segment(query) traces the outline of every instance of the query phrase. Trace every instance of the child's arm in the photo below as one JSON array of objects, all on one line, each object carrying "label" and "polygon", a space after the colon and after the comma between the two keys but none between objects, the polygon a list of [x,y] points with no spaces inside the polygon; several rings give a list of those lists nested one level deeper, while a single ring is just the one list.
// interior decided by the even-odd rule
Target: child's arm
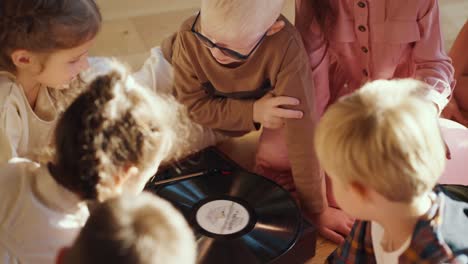
[{"label": "child's arm", "polygon": [[327,199],[325,193],[325,184],[314,149],[313,135],[317,121],[315,109],[316,98],[311,81],[311,75],[309,63],[299,36],[286,47],[286,54],[278,74],[274,92],[278,95],[295,97],[300,99],[301,104],[291,109],[303,111],[303,119],[285,119],[286,140],[289,159],[295,184],[302,206],[307,218],[314,220],[319,227],[320,233],[327,238],[338,243],[343,239],[342,235],[346,236],[349,232],[352,221],[344,212],[328,206]]},{"label": "child's arm", "polygon": [[416,42],[413,50],[413,54],[416,67],[415,77],[425,82],[433,88],[430,94],[430,98],[438,107],[439,111],[443,110],[447,103],[454,85],[454,69],[449,58],[444,50],[439,21],[439,9],[437,0],[423,1],[426,5],[420,9],[420,14],[418,14],[418,22],[420,33],[420,40]]},{"label": "child's arm", "polygon": [[299,119],[303,117],[303,113],[301,111],[286,109],[283,108],[288,105],[296,105],[300,104],[299,100],[295,98],[283,96],[274,97],[270,92],[261,98],[255,101],[253,108],[253,118],[256,123],[260,123],[264,128],[275,129],[282,128],[284,124],[284,119],[289,118],[294,118]]},{"label": "child's arm", "polygon": [[314,149],[313,135],[316,127],[317,119],[315,108],[316,101],[314,97],[314,90],[310,89],[312,80],[309,64],[305,51],[299,37],[291,40],[285,48],[286,54],[281,66],[273,92],[280,96],[288,96],[300,99],[300,105],[291,107],[288,109],[299,110],[303,112],[303,119],[285,119],[286,141],[288,150],[288,154],[294,180],[302,205],[308,214],[316,214],[323,213],[325,196],[322,190],[322,183],[323,177],[320,171],[318,161]]}]

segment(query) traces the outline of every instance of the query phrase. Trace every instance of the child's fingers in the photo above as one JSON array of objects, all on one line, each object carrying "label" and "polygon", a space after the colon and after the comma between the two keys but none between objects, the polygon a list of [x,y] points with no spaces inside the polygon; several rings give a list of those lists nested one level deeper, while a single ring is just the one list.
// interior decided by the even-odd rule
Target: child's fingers
[{"label": "child's fingers", "polygon": [[345,225],[341,226],[340,225],[337,231],[344,236],[346,236],[351,232],[352,226],[348,225],[348,223],[345,223]]},{"label": "child's fingers", "polygon": [[294,119],[299,119],[303,117],[303,112],[299,110],[286,109],[280,108],[275,108],[273,112],[274,116],[281,118]]},{"label": "child's fingers", "polygon": [[300,102],[297,98],[285,96],[279,96],[269,99],[271,100],[270,102],[273,106],[290,105],[299,105],[300,103]]},{"label": "child's fingers", "polygon": [[450,149],[447,144],[445,140],[443,140],[444,146],[445,146],[446,154],[446,159],[449,160],[451,159],[451,154]]},{"label": "child's fingers", "polygon": [[344,237],[341,235],[328,228],[327,228],[324,227],[319,229],[320,234],[325,238],[337,244],[342,244],[340,243],[344,242]]}]

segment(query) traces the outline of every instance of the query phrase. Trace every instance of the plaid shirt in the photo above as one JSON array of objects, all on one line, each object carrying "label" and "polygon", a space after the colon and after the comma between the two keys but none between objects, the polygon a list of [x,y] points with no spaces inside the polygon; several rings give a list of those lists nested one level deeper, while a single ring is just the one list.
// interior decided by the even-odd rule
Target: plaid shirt
[{"label": "plaid shirt", "polygon": [[[417,222],[409,247],[399,258],[399,263],[468,263],[468,217],[465,212],[468,212],[468,204],[453,200],[441,192],[437,192],[435,202],[429,211]],[[375,253],[372,245],[371,228],[371,222],[367,221],[356,221],[350,234],[344,243],[331,254],[327,259],[327,263],[351,264],[355,263],[359,264],[364,263],[376,263]],[[451,231],[450,235],[455,237],[455,242],[452,243],[453,238],[449,239],[450,243],[443,237],[442,230],[446,230],[446,226],[442,227],[442,223],[445,218],[449,218],[449,223],[446,223]],[[455,245],[456,249],[452,248]]]}]

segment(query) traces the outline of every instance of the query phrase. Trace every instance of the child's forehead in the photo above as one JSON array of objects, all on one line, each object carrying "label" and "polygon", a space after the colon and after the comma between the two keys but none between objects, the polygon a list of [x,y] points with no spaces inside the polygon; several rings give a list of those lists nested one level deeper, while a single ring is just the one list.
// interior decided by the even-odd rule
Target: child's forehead
[{"label": "child's forehead", "polygon": [[66,49],[55,50],[52,54],[53,56],[58,57],[79,57],[87,53],[95,42],[95,38],[91,38],[93,39],[88,40],[83,43],[82,43],[75,47]]},{"label": "child's forehead", "polygon": [[253,24],[248,21],[243,22],[238,20],[230,20],[222,19],[222,16],[204,16],[202,15],[200,20],[200,31],[208,37],[217,42],[226,44],[243,43],[247,43],[256,40],[264,34],[267,28],[262,27],[257,24],[253,23]]}]

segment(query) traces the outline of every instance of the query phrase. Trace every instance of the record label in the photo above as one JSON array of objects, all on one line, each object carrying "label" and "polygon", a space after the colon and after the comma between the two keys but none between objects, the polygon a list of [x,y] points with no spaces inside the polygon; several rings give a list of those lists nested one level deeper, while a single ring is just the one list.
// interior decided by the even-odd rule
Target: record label
[{"label": "record label", "polygon": [[250,217],[246,208],[240,204],[236,202],[228,200],[214,200],[209,202],[208,202],[201,206],[196,213],[196,220],[199,226],[208,232],[219,235],[227,235],[236,233],[242,231],[248,225]]}]

